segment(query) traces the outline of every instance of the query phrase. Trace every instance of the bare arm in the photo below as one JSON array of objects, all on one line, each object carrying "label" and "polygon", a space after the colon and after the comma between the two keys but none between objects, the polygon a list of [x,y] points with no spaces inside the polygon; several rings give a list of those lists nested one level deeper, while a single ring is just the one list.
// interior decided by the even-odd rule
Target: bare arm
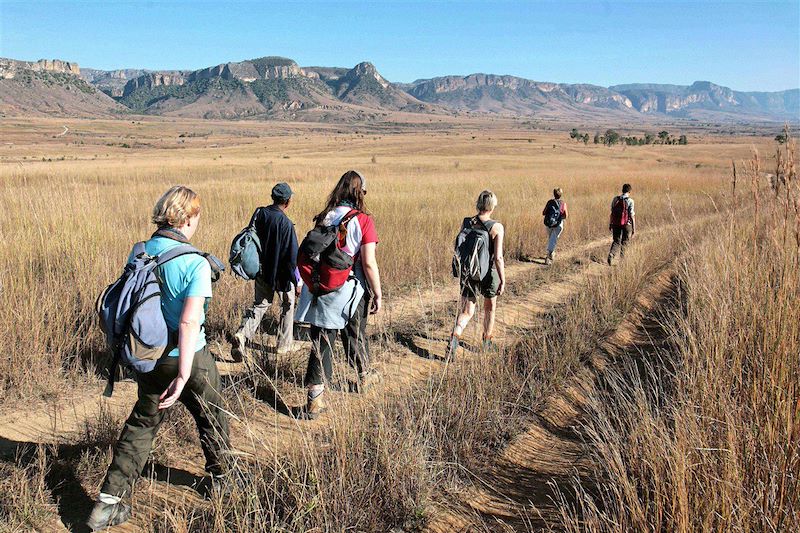
[{"label": "bare arm", "polygon": [[501,296],[504,291],[505,287],[505,276],[503,251],[504,237],[504,228],[501,223],[496,223],[492,229],[495,233],[495,265],[497,269],[499,277],[499,284],[497,294]]},{"label": "bare arm", "polygon": [[173,405],[180,396],[190,376],[198,337],[200,330],[200,319],[205,301],[205,297],[189,297],[185,299],[180,321],[178,335],[178,348],[179,352],[178,363],[178,374],[160,397],[159,409],[165,409]]},{"label": "bare arm", "polygon": [[367,243],[362,246],[360,251],[363,270],[372,294],[370,314],[377,314],[380,310],[382,306],[382,291],[379,270],[376,257],[376,251],[377,243]]}]

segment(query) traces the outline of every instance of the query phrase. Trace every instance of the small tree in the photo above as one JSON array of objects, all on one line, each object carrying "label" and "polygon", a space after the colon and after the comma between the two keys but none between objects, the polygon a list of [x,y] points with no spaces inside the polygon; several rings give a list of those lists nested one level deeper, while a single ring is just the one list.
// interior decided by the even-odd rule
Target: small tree
[{"label": "small tree", "polygon": [[593,140],[594,144],[598,144],[601,142],[600,138],[599,133],[596,133]]},{"label": "small tree", "polygon": [[646,134],[645,135],[645,144],[649,145],[653,143],[654,139],[654,137],[652,134],[648,133]]},{"label": "small tree", "polygon": [[682,135],[679,137],[678,144],[681,145],[686,145],[688,144],[688,140],[686,136],[687,135]]},{"label": "small tree", "polygon": [[661,143],[662,144],[666,144],[669,139],[669,132],[665,131],[662,131],[658,133],[658,138],[660,139]]},{"label": "small tree", "polygon": [[574,140],[575,139],[577,139],[580,135],[579,131],[575,128],[573,128],[570,133],[570,138]]},{"label": "small tree", "polygon": [[787,136],[785,132],[782,132],[776,136],[774,140],[780,144],[783,144],[787,142]]},{"label": "small tree", "polygon": [[585,134],[583,134],[583,139],[582,137],[583,142],[585,145],[588,144],[589,140],[589,134],[587,133]]},{"label": "small tree", "polygon": [[620,135],[614,130],[610,129],[606,131],[605,138],[605,143],[609,146],[616,144],[620,139]]}]

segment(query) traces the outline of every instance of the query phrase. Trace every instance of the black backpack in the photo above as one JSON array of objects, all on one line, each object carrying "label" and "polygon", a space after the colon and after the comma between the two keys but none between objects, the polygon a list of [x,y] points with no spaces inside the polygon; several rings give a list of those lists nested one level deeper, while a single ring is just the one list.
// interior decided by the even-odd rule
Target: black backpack
[{"label": "black backpack", "polygon": [[476,216],[464,219],[461,230],[456,238],[452,263],[452,272],[454,277],[458,277],[463,281],[470,280],[479,281],[485,278],[490,268],[491,247],[490,228]]},{"label": "black backpack", "polygon": [[547,204],[545,208],[544,221],[544,225],[549,228],[553,228],[559,225],[561,221],[561,200],[551,199]]}]

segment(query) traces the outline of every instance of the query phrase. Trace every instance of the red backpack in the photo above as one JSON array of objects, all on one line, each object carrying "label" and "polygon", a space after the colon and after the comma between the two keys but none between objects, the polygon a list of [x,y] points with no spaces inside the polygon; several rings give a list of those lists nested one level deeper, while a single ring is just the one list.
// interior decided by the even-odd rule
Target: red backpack
[{"label": "red backpack", "polygon": [[623,227],[629,223],[629,215],[628,204],[626,200],[623,196],[616,197],[611,209],[610,224],[615,227]]},{"label": "red backpack", "polygon": [[299,247],[297,264],[300,276],[312,295],[319,296],[332,292],[343,286],[351,276],[354,263],[354,258],[342,250],[346,242],[347,226],[350,221],[360,213],[356,210],[351,210],[342,218],[338,224],[331,226],[315,226],[305,237]]}]

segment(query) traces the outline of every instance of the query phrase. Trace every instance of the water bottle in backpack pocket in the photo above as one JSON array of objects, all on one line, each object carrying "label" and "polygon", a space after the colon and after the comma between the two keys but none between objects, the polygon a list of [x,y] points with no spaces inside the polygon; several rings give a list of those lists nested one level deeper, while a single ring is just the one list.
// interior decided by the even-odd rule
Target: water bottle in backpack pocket
[{"label": "water bottle in backpack pocket", "polygon": [[139,242],[134,246],[132,259],[125,267],[121,276],[103,291],[96,304],[101,326],[112,354],[112,359],[109,369],[109,383],[104,395],[110,396],[113,391],[113,384],[116,379],[116,368],[119,363],[139,373],[146,373],[154,369],[157,362],[166,351],[177,345],[177,332],[170,332],[166,323],[161,306],[161,289],[157,268],[169,261],[186,254],[199,254],[208,260],[212,269],[212,279],[218,277],[224,266],[218,259],[189,245],[176,246],[157,256],[148,255],[145,250],[145,242]]},{"label": "water bottle in backpack pocket", "polygon": [[490,270],[490,248],[491,242],[489,230],[483,222],[478,217],[464,218],[461,230],[456,238],[452,263],[452,270],[453,276],[465,280],[480,281],[484,279]]}]

